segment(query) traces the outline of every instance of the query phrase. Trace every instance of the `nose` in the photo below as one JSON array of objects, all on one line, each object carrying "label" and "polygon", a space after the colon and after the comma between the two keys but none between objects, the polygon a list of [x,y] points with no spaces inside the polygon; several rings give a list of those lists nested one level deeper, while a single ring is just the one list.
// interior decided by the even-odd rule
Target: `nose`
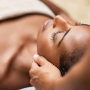
[{"label": "nose", "polygon": [[71,25],[62,17],[59,15],[54,18],[53,28],[58,28],[62,31],[66,31],[70,29]]}]

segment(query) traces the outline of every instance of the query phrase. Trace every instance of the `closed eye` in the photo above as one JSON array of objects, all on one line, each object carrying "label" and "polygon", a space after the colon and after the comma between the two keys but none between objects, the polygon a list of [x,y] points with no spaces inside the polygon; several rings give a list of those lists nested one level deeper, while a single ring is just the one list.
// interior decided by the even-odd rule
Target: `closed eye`
[{"label": "closed eye", "polygon": [[68,33],[71,29],[70,29],[67,31],[66,32],[63,36],[59,43],[58,44],[58,48],[61,42],[62,42],[64,38]]},{"label": "closed eye", "polygon": [[51,38],[51,39],[54,43],[56,35],[59,33],[62,33],[59,31],[52,33]]}]

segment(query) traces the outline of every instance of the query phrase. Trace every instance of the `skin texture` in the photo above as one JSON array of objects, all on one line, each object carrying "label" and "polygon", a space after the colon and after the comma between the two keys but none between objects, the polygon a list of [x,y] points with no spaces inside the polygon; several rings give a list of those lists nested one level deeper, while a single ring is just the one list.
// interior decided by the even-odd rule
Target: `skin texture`
[{"label": "skin texture", "polygon": [[[90,47],[87,52],[76,65],[74,65],[68,73],[63,77],[62,78],[60,72],[58,72],[58,69],[54,66],[60,67],[59,62],[60,64],[60,58],[62,55],[63,54],[68,51],[68,52],[72,52],[75,48],[80,47],[78,48],[83,48],[83,47],[88,45],[89,48],[90,46],[90,27],[88,26],[75,25],[73,26],[63,18],[61,16],[57,16],[53,19],[55,20],[50,21],[46,27],[44,27],[44,31],[42,26],[38,33],[37,46],[37,48],[39,56],[34,56],[34,61],[33,63],[30,71],[29,74],[31,77],[30,83],[38,90],[89,90],[90,88],[90,54]],[[54,43],[51,38],[53,32],[56,32],[58,30],[61,32],[57,34],[55,38],[55,39]],[[64,38],[59,46],[58,47],[58,43],[61,39],[65,33],[65,32],[69,30],[70,30]]]},{"label": "skin texture", "polygon": [[[42,26],[38,33],[37,46],[37,50],[39,55],[44,57],[52,63],[59,68],[60,61],[60,57],[62,57],[62,55],[66,52],[71,52],[75,49],[79,47],[79,49],[81,49],[85,46],[87,45],[89,38],[90,28],[89,26],[85,26],[75,25],[73,26],[67,21],[62,17],[58,15],[58,16],[55,17],[54,20],[50,21],[47,26],[46,26],[44,30],[43,31],[43,27]],[[62,41],[58,47],[58,44],[60,42],[64,35],[69,29],[69,32],[67,33]],[[52,39],[52,34],[55,33],[58,32],[60,32],[56,34],[54,41]]]},{"label": "skin texture", "polygon": [[[36,90],[52,90],[51,87],[52,87],[52,83],[50,83],[54,81],[54,79],[58,79],[62,77],[61,76],[60,72],[52,63],[48,62],[45,58],[41,56],[37,56],[37,58],[35,55],[34,60],[33,64],[32,62],[32,67],[29,73],[31,78],[30,82],[31,84],[31,85],[35,86]],[[41,66],[40,68],[38,65],[38,64]]]},{"label": "skin texture", "polygon": [[[30,78],[29,75],[29,71],[31,68],[31,67],[33,60],[33,56],[36,52],[37,54],[37,34],[40,27],[44,22],[52,18],[42,15],[32,14],[34,15],[25,15],[15,18],[2,21],[0,21],[0,90],[7,90],[5,89],[11,90],[15,90],[26,87],[31,86],[29,82]],[[60,14],[64,15],[71,23],[75,24],[75,21],[70,18],[64,11],[48,1],[49,0],[44,0],[41,2],[43,2],[52,10],[55,15]]]},{"label": "skin texture", "polygon": [[[32,67],[29,73],[31,77],[30,83],[37,89],[35,90],[90,90],[90,46],[89,48],[90,44],[89,43],[88,48],[85,54],[76,65],[74,65],[68,73],[63,77],[61,77],[59,70],[52,64],[45,59],[45,58],[41,56],[36,56],[35,54],[34,58],[34,61],[32,65]],[[37,66],[39,65],[42,67]],[[50,68],[47,68],[48,67]]]},{"label": "skin texture", "polygon": [[[29,75],[29,71],[31,68],[32,63],[33,59],[33,56],[36,52],[37,54],[37,34],[38,30],[42,24],[43,23],[50,18],[45,16],[39,15],[27,15],[25,16],[10,20],[8,20],[1,22],[0,27],[0,90],[16,90],[24,87],[31,86],[29,82],[30,78]],[[38,22],[39,20],[39,24]]]},{"label": "skin texture", "polygon": [[0,22],[0,89],[3,90],[7,89],[11,90],[15,90],[26,87],[31,86],[29,82],[30,78],[29,73],[29,69],[30,71],[33,60],[33,56],[36,52],[37,54],[37,35],[38,31],[42,25],[46,21],[52,18],[42,15],[26,15],[12,19],[7,20]]}]

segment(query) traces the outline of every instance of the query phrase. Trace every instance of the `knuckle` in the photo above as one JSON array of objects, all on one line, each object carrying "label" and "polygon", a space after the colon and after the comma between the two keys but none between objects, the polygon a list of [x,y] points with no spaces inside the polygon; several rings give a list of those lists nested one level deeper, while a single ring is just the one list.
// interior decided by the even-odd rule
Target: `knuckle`
[{"label": "knuckle", "polygon": [[32,73],[31,69],[29,72],[29,75],[33,74]]},{"label": "knuckle", "polygon": [[33,84],[33,82],[31,78],[30,83],[32,86]]},{"label": "knuckle", "polygon": [[30,75],[30,70],[29,73]]},{"label": "knuckle", "polygon": [[29,74],[33,74],[34,71],[31,69],[29,72]]}]

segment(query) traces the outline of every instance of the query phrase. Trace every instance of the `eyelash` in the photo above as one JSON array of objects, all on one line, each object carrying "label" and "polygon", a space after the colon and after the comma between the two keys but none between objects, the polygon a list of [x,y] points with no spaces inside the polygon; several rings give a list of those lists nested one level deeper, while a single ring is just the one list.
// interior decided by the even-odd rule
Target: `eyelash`
[{"label": "eyelash", "polygon": [[55,37],[58,33],[62,33],[59,31],[55,32],[51,35],[51,40],[55,41]]}]

